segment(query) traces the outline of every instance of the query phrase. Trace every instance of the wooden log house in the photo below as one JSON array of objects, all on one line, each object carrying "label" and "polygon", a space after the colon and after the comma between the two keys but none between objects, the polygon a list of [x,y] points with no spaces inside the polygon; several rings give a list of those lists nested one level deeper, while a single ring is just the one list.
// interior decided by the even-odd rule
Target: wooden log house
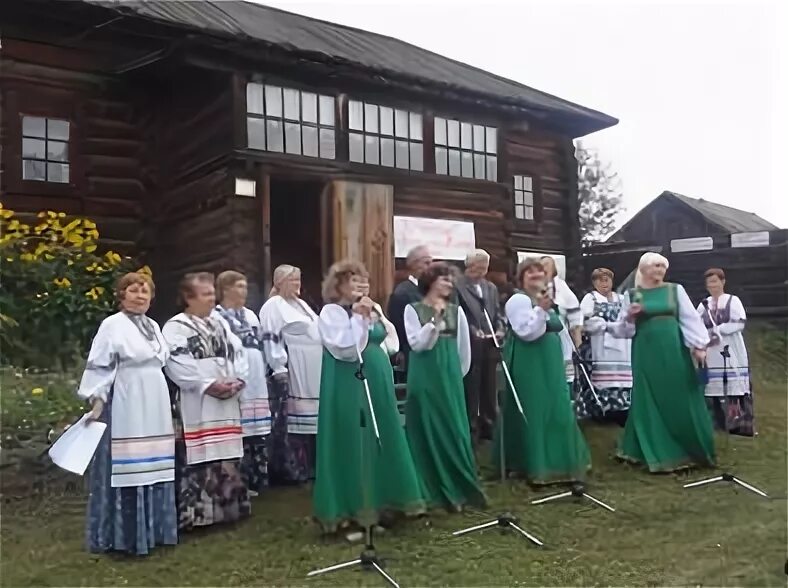
[{"label": "wooden log house", "polygon": [[154,314],[161,318],[174,311],[174,291],[178,278],[188,271],[236,269],[249,276],[252,306],[261,304],[275,266],[287,262],[302,267],[306,294],[317,301],[321,277],[332,261],[349,255],[363,260],[372,271],[373,295],[384,300],[395,281],[395,238],[413,238],[412,234],[394,235],[395,216],[471,222],[476,245],[492,253],[491,277],[501,282],[513,268],[519,250],[566,254],[569,280],[581,274],[573,139],[618,123],[611,117],[389,37],[244,2],[103,1],[5,0],[0,5],[0,75],[1,125],[0,198],[8,208],[30,213],[49,208],[96,219],[106,246],[142,257],[153,269],[159,291]]}]

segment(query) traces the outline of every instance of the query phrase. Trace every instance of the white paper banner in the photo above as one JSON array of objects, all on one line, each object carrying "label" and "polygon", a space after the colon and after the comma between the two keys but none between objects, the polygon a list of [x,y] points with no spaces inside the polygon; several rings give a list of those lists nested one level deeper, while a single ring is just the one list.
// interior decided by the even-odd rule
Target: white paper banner
[{"label": "white paper banner", "polygon": [[547,256],[551,257],[554,259],[559,278],[566,279],[566,259],[565,255],[553,253],[517,251],[518,263],[528,258],[541,258]]},{"label": "white paper banner", "polygon": [[394,226],[395,258],[405,258],[410,250],[415,247],[423,245],[427,247],[432,257],[441,260],[464,260],[469,252],[476,248],[475,239],[474,224],[470,222],[416,217],[394,216],[393,220]]},{"label": "white paper banner", "polygon": [[672,253],[713,250],[713,241],[712,237],[698,237],[696,238],[688,238],[671,240],[670,245]]},{"label": "white paper banner", "polygon": [[752,247],[759,247],[768,246],[770,243],[770,235],[768,231],[764,231],[762,232],[751,232],[731,234],[731,247],[737,248]]}]

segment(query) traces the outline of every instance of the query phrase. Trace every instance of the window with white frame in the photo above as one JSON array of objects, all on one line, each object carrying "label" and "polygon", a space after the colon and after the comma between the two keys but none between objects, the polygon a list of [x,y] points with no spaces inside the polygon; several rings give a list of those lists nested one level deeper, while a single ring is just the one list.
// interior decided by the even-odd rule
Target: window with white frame
[{"label": "window with white frame", "polygon": [[437,174],[497,181],[497,128],[450,119],[435,117],[434,122],[435,162]]},{"label": "window with white frame", "polygon": [[22,179],[55,183],[69,183],[70,179],[69,146],[70,132],[70,124],[68,120],[30,116],[22,116]]},{"label": "window with white frame", "polygon": [[423,122],[421,114],[399,109],[350,99],[348,108],[349,144],[349,161],[417,171],[423,171],[424,166],[423,133]]},{"label": "window with white frame", "polygon": [[336,159],[335,127],[335,97],[295,89],[260,83],[247,83],[247,143],[249,148],[268,151],[328,159]]},{"label": "window with white frame", "polygon": [[534,213],[535,205],[533,183],[533,178],[529,176],[514,175],[514,215],[516,219],[523,220],[534,220]]}]

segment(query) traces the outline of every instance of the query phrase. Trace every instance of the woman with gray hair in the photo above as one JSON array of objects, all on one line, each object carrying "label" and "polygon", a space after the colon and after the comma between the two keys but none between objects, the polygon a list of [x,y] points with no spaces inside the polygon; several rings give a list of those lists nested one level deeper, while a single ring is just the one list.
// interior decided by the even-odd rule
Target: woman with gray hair
[{"label": "woman with gray hair", "polygon": [[627,293],[617,323],[608,323],[607,330],[617,337],[633,339],[632,350],[633,385],[631,407],[618,451],[620,459],[646,464],[651,472],[669,472],[695,465],[712,466],[715,459],[712,423],[704,400],[704,387],[695,369],[704,365],[709,335],[682,285],[664,282],[669,260],[661,255],[649,252],[640,257],[634,289]]},{"label": "woman with gray hair", "polygon": [[314,478],[315,449],[319,404],[320,378],[322,362],[322,343],[318,328],[318,316],[301,298],[301,270],[291,265],[280,265],[275,269],[270,296],[260,311],[260,320],[263,331],[263,343],[266,359],[273,373],[270,392],[272,423],[269,475],[274,482],[299,483]]}]

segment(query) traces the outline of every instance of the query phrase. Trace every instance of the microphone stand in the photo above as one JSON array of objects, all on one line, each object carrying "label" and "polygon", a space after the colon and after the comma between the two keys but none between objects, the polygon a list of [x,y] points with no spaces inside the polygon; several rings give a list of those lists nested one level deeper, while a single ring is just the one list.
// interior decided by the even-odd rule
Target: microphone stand
[{"label": "microphone stand", "polygon": [[[723,359],[723,373],[722,380],[724,412],[725,439],[724,452],[729,458],[730,431],[729,412],[728,381],[728,361],[730,357],[729,345],[724,345],[720,354]],[[767,494],[756,487],[748,483],[729,472],[723,471],[720,475],[698,481],[685,484],[683,488],[691,488],[721,482],[725,482],[739,485],[748,490],[765,498],[769,498]],[[708,307],[708,300],[704,299],[702,303],[714,328],[718,327]],[[720,334],[720,342],[722,341]]]},{"label": "microphone stand", "polygon": [[[455,537],[497,526],[506,529],[513,529],[525,538],[538,546],[544,546],[543,542],[533,535],[519,526],[519,521],[510,511],[501,514],[495,519],[451,533]],[[499,435],[500,443],[501,477],[502,484],[506,482],[506,470],[504,428],[504,421],[496,389],[496,400],[500,431]],[[528,422],[511,377],[509,369],[503,356],[501,356],[501,364],[510,390],[518,410],[527,426]],[[487,310],[482,306],[483,313],[494,344],[497,350],[502,350],[497,339]]]},{"label": "microphone stand", "polygon": [[[394,588],[399,588],[399,584],[385,571],[382,559],[378,555],[374,543],[374,531],[375,523],[371,522],[365,526],[365,546],[358,558],[353,560],[336,564],[309,572],[306,577],[312,577],[360,565],[363,570],[376,572],[381,576]],[[381,447],[381,440],[368,382],[364,372],[364,362],[358,341],[352,331],[352,322],[350,328],[355,345],[358,362],[358,369],[355,374],[356,378],[362,382],[377,444],[378,452]],[[363,474],[360,478],[361,493],[364,498],[365,508],[368,494],[366,483],[370,476],[367,470],[369,465],[364,450],[366,443],[366,420],[363,407],[360,411],[359,432],[361,441],[360,446],[360,470]]]}]

